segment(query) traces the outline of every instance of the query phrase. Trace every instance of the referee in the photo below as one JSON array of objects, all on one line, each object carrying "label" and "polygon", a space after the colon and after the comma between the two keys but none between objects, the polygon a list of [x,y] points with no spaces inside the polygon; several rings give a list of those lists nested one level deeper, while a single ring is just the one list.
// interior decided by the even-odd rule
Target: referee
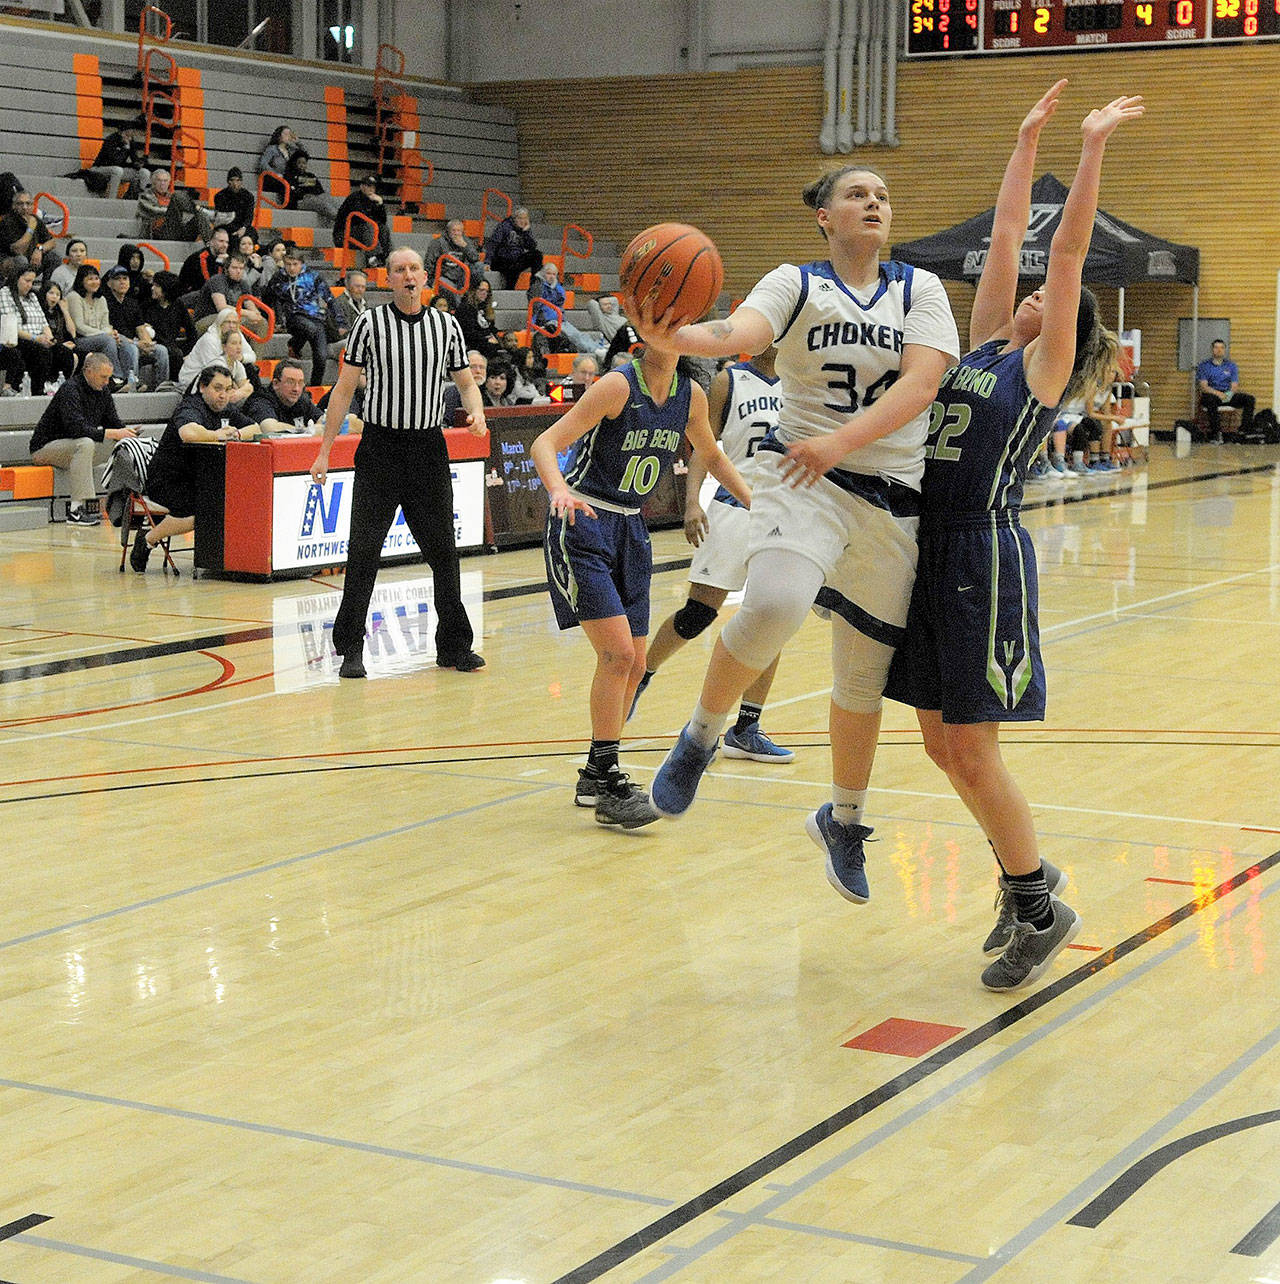
[{"label": "referee", "polygon": [[424,266],[421,257],[410,248],[395,249],[386,261],[393,302],[366,310],[355,319],[347,340],[344,364],[332,393],[319,452],[310,474],[315,484],[325,484],[331,452],[362,371],[367,377],[363,434],[355,454],[352,510],[344,591],[331,638],[342,658],[340,677],[365,678],[363,659],[365,621],[386,537],[398,505],[432,572],[437,616],[436,641],[437,666],[471,673],[484,667],[484,659],[472,649],[474,635],[462,599],[453,521],[453,495],[447,446],[442,432],[444,375],[452,376],[468,415],[468,431],[480,437],[487,432],[480,393],[469,368],[461,329],[453,315],[423,307]]}]

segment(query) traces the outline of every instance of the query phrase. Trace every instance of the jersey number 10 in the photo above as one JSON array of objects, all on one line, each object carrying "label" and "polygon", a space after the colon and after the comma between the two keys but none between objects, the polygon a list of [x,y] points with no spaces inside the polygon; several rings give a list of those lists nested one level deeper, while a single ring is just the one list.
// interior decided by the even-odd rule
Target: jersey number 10
[{"label": "jersey number 10", "polygon": [[660,459],[651,455],[633,455],[629,460],[619,485],[620,492],[641,496],[647,495],[657,483],[661,469]]}]

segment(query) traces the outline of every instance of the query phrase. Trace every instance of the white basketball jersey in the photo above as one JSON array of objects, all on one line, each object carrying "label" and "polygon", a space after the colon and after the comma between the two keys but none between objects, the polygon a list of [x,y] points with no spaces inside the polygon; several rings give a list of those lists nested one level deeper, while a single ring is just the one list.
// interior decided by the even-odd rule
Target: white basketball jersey
[{"label": "white basketball jersey", "polygon": [[743,362],[728,366],[730,386],[720,444],[730,461],[742,472],[749,464],[761,439],[777,425],[781,403],[781,396],[778,377],[765,377],[751,364]]},{"label": "white basketball jersey", "polygon": [[[836,430],[862,409],[871,405],[897,379],[905,344],[927,345],[958,361],[959,339],[945,290],[935,274],[892,261],[881,263],[878,282],[871,291],[854,292],[839,278],[828,260],[801,266],[783,264],[762,278],[742,304],[758,311],[769,319],[778,349],[776,367],[780,380],[782,400],[777,436],[783,444]],[[846,456],[838,466],[849,471],[886,476],[919,490],[929,415],[927,409],[894,432]]]}]

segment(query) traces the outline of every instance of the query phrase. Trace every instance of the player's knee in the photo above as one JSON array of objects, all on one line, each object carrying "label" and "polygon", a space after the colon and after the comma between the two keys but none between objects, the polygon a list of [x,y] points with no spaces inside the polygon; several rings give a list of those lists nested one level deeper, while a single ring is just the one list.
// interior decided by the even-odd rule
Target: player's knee
[{"label": "player's knee", "polygon": [[923,732],[923,746],[928,757],[939,769],[949,776],[951,775],[952,761],[945,734],[940,730],[934,732],[926,728]]},{"label": "player's knee", "polygon": [[629,677],[636,660],[636,651],[633,644],[616,643],[604,647],[598,654],[598,667],[613,676],[624,679]]},{"label": "player's knee", "polygon": [[694,639],[707,629],[716,619],[717,611],[705,603],[690,598],[673,616],[672,622],[675,633],[686,642]]},{"label": "player's knee", "polygon": [[876,713],[881,707],[892,652],[890,648],[857,635],[858,643],[843,655],[835,657],[831,700],[846,712],[863,714]]}]

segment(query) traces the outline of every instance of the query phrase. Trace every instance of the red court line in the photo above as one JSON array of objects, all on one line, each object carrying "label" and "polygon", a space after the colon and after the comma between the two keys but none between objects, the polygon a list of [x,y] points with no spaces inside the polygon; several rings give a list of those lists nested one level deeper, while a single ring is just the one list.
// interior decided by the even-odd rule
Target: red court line
[{"label": "red court line", "polygon": [[107,713],[161,703],[205,693],[226,686],[236,686],[271,676],[272,672],[232,683],[227,680],[237,671],[232,662],[212,652],[200,650],[199,654],[215,660],[222,668],[222,673],[212,681],[195,688],[158,697],[116,705],[24,719],[0,720],[0,729],[8,729]]},{"label": "red court line", "polygon": [[1080,951],[1089,952],[1101,952],[1103,947],[1071,943],[1064,948]]},{"label": "red court line", "polygon": [[1197,885],[1194,880],[1184,880],[1155,877],[1148,877],[1144,881],[1150,883],[1167,884],[1172,885],[1189,886],[1193,887]]},{"label": "red court line", "polygon": [[1275,829],[1256,827],[1242,827],[1242,832],[1250,832],[1276,834],[1280,834],[1280,829]]},{"label": "red court line", "polygon": [[273,620],[256,619],[241,617],[227,617],[219,615],[210,616],[179,613],[169,613],[151,612],[147,614],[162,618],[176,618],[239,622],[251,623],[266,626],[273,625]]},{"label": "red court line", "polygon": [[[73,637],[99,638],[109,640],[138,642],[142,643],[157,644],[157,639],[124,635],[104,634],[77,630],[58,633],[58,636]],[[44,630],[37,630],[35,626],[11,626],[15,629],[44,632]]]}]

